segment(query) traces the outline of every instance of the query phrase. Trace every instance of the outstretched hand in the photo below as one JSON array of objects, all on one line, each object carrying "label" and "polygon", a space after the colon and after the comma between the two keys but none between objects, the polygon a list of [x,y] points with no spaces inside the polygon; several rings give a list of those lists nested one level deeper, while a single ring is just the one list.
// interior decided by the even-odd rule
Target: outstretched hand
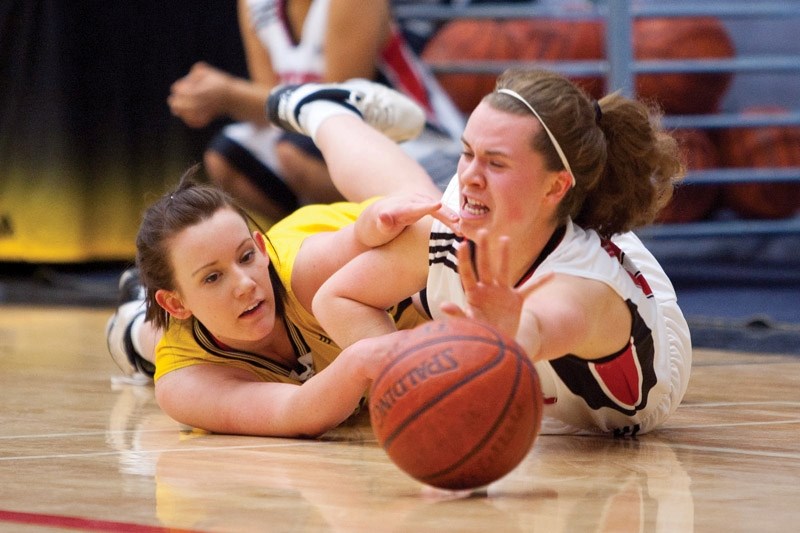
[{"label": "outstretched hand", "polygon": [[512,280],[509,265],[509,238],[504,236],[494,243],[489,243],[487,230],[480,230],[476,240],[476,259],[474,267],[470,257],[469,248],[466,243],[459,248],[457,256],[461,281],[466,295],[466,309],[462,308],[451,302],[442,303],[441,310],[447,315],[453,317],[465,317],[484,321],[493,325],[511,337],[516,336],[524,303],[528,295],[552,279],[553,274],[549,273],[524,287],[516,288]]},{"label": "outstretched hand", "polygon": [[458,234],[460,218],[457,213],[442,204],[440,200],[432,198],[424,194],[419,193],[410,195],[396,195],[384,197],[373,204],[373,208],[377,211],[377,229],[380,239],[371,244],[378,245],[389,241],[398,235],[407,227],[418,221],[426,215],[430,215],[443,223]]},{"label": "outstretched hand", "polygon": [[356,372],[364,377],[370,382],[376,379],[387,364],[393,360],[407,345],[407,339],[413,330],[400,330],[391,333],[365,338],[344,349],[343,354],[348,358],[352,357],[357,358]]}]

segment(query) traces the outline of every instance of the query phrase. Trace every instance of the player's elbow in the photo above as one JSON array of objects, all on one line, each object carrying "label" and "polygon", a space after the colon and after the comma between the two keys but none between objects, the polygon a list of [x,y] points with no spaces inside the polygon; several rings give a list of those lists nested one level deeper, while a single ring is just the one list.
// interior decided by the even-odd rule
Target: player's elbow
[{"label": "player's elbow", "polygon": [[331,315],[330,311],[332,308],[336,299],[336,295],[329,283],[324,283],[317,291],[312,300],[312,313],[321,325],[326,331],[331,324]]}]

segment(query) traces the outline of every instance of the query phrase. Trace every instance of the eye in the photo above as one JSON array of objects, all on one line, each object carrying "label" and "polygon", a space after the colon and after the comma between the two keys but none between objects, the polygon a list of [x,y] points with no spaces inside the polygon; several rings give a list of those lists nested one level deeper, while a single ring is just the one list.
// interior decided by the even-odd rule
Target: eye
[{"label": "eye", "polygon": [[203,283],[206,284],[210,284],[214,283],[219,279],[220,275],[219,273],[212,273],[203,278]]},{"label": "eye", "polygon": [[247,263],[252,262],[255,258],[255,253],[256,253],[254,249],[249,249],[242,254],[240,261],[242,263]]},{"label": "eye", "polygon": [[466,150],[462,150],[461,155],[461,157],[468,160],[475,156],[474,155],[471,151]]}]

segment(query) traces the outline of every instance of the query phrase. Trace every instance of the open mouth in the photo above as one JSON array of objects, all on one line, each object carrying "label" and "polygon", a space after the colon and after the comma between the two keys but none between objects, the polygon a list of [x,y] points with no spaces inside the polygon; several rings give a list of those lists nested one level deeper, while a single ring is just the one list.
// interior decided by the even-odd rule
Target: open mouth
[{"label": "open mouth", "polygon": [[263,305],[263,301],[259,301],[247,309],[242,313],[239,315],[241,319],[242,318],[250,316],[256,313]]},{"label": "open mouth", "polygon": [[465,197],[462,207],[463,211],[469,214],[477,216],[483,215],[489,212],[489,210],[487,206],[475,200]]}]

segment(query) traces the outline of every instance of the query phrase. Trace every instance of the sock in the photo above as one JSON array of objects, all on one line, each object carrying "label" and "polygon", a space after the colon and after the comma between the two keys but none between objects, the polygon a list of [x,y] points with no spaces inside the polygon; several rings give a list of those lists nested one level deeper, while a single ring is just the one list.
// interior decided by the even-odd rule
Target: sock
[{"label": "sock", "polygon": [[315,140],[316,133],[320,125],[327,119],[332,116],[344,114],[349,114],[361,118],[359,114],[349,109],[338,103],[325,100],[317,100],[306,104],[301,107],[298,117],[298,122],[303,129],[308,133],[311,138]]}]

